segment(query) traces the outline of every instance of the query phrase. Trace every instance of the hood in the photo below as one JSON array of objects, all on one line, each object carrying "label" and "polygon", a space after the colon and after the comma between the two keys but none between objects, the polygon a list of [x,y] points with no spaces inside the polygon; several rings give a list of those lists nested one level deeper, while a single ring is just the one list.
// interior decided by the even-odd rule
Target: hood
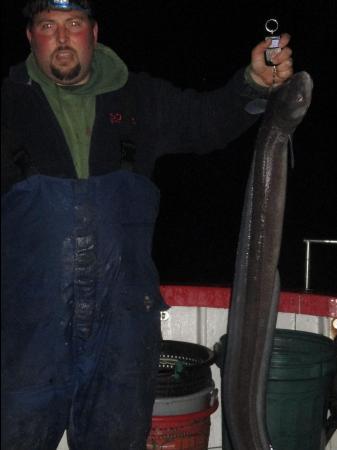
[{"label": "hood", "polygon": [[[84,85],[72,86],[64,86],[63,88],[72,92],[72,94],[85,95],[97,95],[117,90],[123,87],[126,83],[128,79],[128,70],[126,65],[112,49],[102,44],[97,44],[94,54],[92,74],[88,82]],[[49,89],[56,84],[46,76],[40,69],[33,54],[31,52],[26,61],[26,65],[30,78],[45,88]]]}]

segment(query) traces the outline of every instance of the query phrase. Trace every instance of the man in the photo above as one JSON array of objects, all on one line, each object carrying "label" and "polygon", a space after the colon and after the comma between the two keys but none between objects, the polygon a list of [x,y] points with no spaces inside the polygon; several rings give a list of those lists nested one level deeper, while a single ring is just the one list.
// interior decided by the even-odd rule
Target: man
[{"label": "man", "polygon": [[255,102],[261,97],[267,97],[271,86],[281,84],[292,75],[291,51],[288,47],[289,35],[283,35],[280,44],[282,51],[274,57],[275,68],[265,65],[264,52],[269,43],[264,41],[253,49],[250,67],[239,71],[225,87],[209,93],[199,94],[191,90],[181,91],[165,81],[152,78],[145,74],[132,74],[112,50],[98,43],[98,26],[92,15],[92,8],[87,0],[29,0],[24,11],[28,20],[27,35],[32,51],[25,62],[13,68],[3,87],[3,202],[2,207],[3,253],[4,343],[3,360],[4,414],[3,448],[7,450],[55,450],[66,428],[71,450],[144,450],[150,426],[160,346],[160,310],[167,308],[159,292],[159,279],[151,258],[152,231],[158,211],[159,193],[150,180],[156,159],[165,153],[194,151],[200,153],[223,147],[256,121]]}]

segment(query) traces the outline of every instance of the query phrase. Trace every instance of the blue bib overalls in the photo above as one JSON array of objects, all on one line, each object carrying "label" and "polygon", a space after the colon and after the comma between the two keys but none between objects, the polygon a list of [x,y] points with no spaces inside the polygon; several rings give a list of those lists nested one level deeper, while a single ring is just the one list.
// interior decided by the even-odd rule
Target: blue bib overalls
[{"label": "blue bib overalls", "polygon": [[32,176],[14,185],[2,200],[2,267],[3,325],[2,336],[3,382],[4,392],[2,400],[3,418],[2,449],[7,450],[55,450],[66,428],[71,450],[142,450],[146,448],[146,438],[150,427],[160,347],[160,310],[167,308],[159,293],[159,280],[151,257],[152,235],[159,205],[159,192],[147,178],[128,171],[120,170],[107,175],[92,177],[87,180],[63,179],[39,175]]}]

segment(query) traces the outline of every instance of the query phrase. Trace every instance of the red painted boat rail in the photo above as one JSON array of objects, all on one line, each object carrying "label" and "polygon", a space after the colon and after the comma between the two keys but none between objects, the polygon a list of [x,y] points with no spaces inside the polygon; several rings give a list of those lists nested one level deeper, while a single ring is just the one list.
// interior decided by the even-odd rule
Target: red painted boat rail
[{"label": "red painted boat rail", "polygon": [[[162,285],[161,292],[166,302],[171,306],[205,307],[229,309],[231,294],[231,288],[222,287],[194,286]],[[337,318],[337,296],[326,295],[303,292],[281,292],[279,307],[279,312],[301,314],[326,317]]]}]

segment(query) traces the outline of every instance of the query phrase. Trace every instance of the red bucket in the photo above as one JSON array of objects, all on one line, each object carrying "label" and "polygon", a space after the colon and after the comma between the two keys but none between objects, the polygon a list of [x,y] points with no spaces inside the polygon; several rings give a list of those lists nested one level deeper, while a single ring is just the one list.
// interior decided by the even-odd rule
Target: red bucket
[{"label": "red bucket", "polygon": [[210,416],[218,408],[218,400],[212,406],[205,410],[193,413],[181,415],[161,416],[152,416],[152,428],[147,441],[147,450],[207,450],[208,446],[210,430]]}]

